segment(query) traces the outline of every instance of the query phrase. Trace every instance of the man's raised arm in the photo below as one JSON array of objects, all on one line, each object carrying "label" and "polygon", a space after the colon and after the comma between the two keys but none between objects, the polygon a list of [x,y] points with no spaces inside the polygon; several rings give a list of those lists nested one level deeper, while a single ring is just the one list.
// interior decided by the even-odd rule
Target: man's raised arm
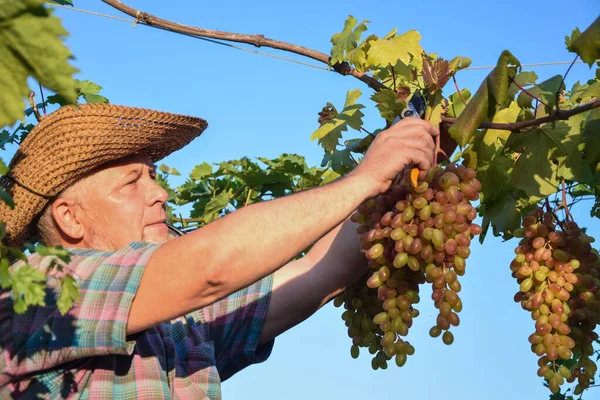
[{"label": "man's raised arm", "polygon": [[327,185],[274,200],[245,207],[191,233],[162,245],[152,256],[146,267],[130,313],[127,329],[129,335],[210,304],[272,273],[343,221],[365,199],[387,190],[395,176],[407,165],[414,164],[424,172],[431,166],[435,146],[432,137],[439,133],[432,125],[419,119],[408,118],[379,134],[373,142],[361,164],[350,174]]}]

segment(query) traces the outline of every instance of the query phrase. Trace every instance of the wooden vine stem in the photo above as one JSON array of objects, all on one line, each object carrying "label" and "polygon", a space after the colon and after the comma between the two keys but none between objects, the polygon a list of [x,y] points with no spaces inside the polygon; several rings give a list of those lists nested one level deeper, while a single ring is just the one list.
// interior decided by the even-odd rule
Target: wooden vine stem
[{"label": "wooden vine stem", "polygon": [[[330,55],[297,45],[268,38],[261,34],[255,35],[235,33],[212,30],[189,26],[166,20],[136,9],[125,4],[118,0],[101,0],[106,4],[136,19],[136,23],[194,37],[200,37],[248,44],[258,47],[268,47],[304,56],[328,65],[330,61]],[[517,132],[523,129],[549,122],[567,119],[574,115],[600,107],[600,99],[569,110],[558,110],[553,114],[545,117],[513,123],[498,123],[484,122],[480,124],[479,128],[507,130]],[[360,80],[376,91],[388,88],[376,79],[364,73],[358,72],[347,63],[334,65],[332,69],[343,75],[351,75]],[[455,122],[457,118],[446,117],[442,116],[441,121],[450,125]]]}]

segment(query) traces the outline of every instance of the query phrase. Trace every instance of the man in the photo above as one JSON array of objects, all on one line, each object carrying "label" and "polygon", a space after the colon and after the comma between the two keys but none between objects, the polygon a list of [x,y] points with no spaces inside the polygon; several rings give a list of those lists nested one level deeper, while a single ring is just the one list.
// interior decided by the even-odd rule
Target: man
[{"label": "man", "polygon": [[[104,398],[183,399],[220,398],[220,382],[247,366],[268,359],[275,337],[304,320],[366,271],[366,261],[349,215],[366,199],[386,191],[398,173],[407,165],[416,164],[423,173],[430,167],[435,147],[432,137],[439,133],[431,124],[415,118],[407,118],[377,136],[357,169],[329,184],[267,202],[250,205],[183,236],[169,241],[164,212],[167,194],[155,181],[154,163],[198,137],[208,125],[202,119],[142,109],[109,105],[66,106],[44,118],[21,144],[10,165],[11,171],[2,184],[16,202],[16,209],[0,208],[0,220],[7,223],[6,243],[18,246],[31,239],[68,248],[73,258],[67,269],[77,278],[81,297],[64,317],[55,306],[58,289],[53,278],[49,277],[46,307],[31,307],[23,316],[12,312],[13,302],[8,291],[0,292],[0,398]],[[35,255],[29,258],[30,264],[43,270],[48,266]],[[312,243],[312,248],[304,258],[289,261]]]}]

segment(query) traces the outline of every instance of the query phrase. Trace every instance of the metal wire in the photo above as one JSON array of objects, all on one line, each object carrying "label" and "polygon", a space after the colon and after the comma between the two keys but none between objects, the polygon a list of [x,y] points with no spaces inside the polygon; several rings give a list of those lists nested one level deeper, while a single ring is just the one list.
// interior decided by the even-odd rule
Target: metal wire
[{"label": "metal wire", "polygon": [[[249,52],[260,55],[278,59],[285,61],[303,65],[314,68],[324,70],[329,70],[329,68],[284,57],[239,46],[234,45],[217,40],[197,36],[189,34],[184,34],[187,36],[236,49]],[[134,25],[138,22],[134,19],[124,18],[74,7],[61,5],[54,3],[46,2],[47,5],[88,14],[95,16],[117,20],[130,23]],[[521,67],[533,67],[557,65],[564,65],[571,64],[573,61],[553,61],[551,62],[529,63],[522,63]],[[497,66],[493,65],[491,66],[475,66],[462,69],[462,71],[493,69]],[[161,27],[146,25],[147,27],[162,29]],[[580,60],[575,62],[575,64],[584,63],[584,62]]]}]

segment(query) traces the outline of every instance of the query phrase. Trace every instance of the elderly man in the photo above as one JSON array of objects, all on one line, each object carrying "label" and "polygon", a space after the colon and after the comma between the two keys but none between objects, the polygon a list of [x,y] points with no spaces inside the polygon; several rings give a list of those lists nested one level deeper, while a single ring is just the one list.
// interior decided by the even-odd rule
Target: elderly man
[{"label": "elderly man", "polygon": [[[153,163],[182,147],[201,134],[207,125],[203,119],[135,108],[107,105],[66,106],[44,118],[21,144],[2,183],[15,200],[16,209],[0,208],[0,220],[7,222],[6,243],[17,246],[35,240],[68,248],[73,257],[67,269],[77,278],[81,297],[64,317],[56,309],[57,288],[50,277],[45,307],[31,307],[24,315],[13,313],[10,292],[0,291],[0,398],[103,398],[184,399],[220,398],[220,383],[247,366],[268,359],[276,336],[304,320],[366,271],[366,264],[355,229],[348,217],[363,200],[386,191],[398,173],[407,165],[416,164],[424,173],[433,160],[435,127],[417,118],[407,118],[376,137],[360,165],[349,174],[326,185],[267,202],[250,205],[183,236],[168,241],[165,211],[167,193],[156,183]],[[28,259],[32,266],[43,269],[47,266],[35,254]],[[312,249],[301,259],[289,261],[312,243]]]}]

